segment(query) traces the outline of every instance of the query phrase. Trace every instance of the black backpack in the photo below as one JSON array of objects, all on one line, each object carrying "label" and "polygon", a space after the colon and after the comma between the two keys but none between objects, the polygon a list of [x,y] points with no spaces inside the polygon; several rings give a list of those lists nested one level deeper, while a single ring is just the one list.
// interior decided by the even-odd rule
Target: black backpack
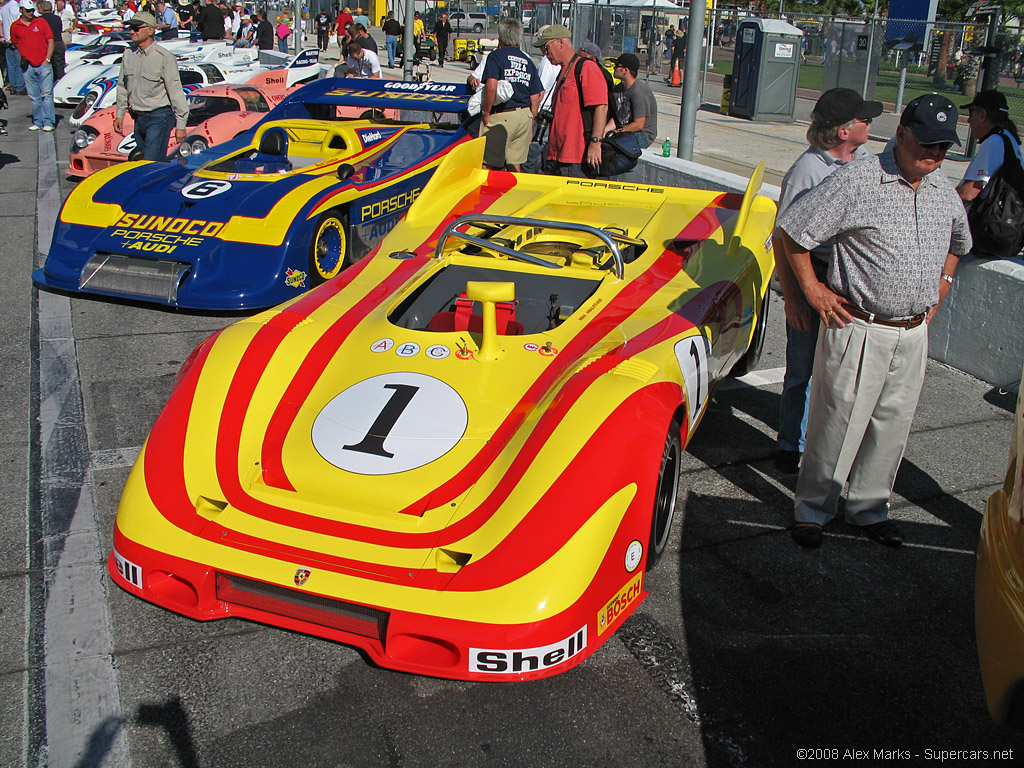
[{"label": "black backpack", "polygon": [[984,189],[984,196],[974,201],[968,213],[968,219],[973,241],[972,253],[978,256],[992,258],[1012,257],[1018,255],[1024,246],[1024,169],[1016,155],[1010,138],[1005,131],[999,134],[1004,142],[1004,158],[1001,167],[991,178]]}]

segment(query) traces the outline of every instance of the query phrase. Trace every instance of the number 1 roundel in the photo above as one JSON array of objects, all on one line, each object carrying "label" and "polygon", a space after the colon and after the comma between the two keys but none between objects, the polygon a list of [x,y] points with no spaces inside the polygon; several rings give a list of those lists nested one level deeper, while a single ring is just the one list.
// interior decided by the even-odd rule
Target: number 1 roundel
[{"label": "number 1 roundel", "polygon": [[443,456],[455,446],[464,434],[468,423],[468,411],[460,395],[444,381],[423,374],[405,372],[383,374],[354,384],[333,398],[315,419],[312,430],[312,442],[318,453],[333,466],[358,474],[379,475],[399,473],[423,466]]}]

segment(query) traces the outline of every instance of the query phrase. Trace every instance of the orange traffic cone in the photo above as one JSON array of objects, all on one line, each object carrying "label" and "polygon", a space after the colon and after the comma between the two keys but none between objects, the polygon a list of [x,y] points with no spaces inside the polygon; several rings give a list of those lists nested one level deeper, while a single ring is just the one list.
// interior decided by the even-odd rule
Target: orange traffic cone
[{"label": "orange traffic cone", "polygon": [[679,87],[681,84],[680,72],[678,60],[677,60],[673,69],[671,78],[670,87]]}]

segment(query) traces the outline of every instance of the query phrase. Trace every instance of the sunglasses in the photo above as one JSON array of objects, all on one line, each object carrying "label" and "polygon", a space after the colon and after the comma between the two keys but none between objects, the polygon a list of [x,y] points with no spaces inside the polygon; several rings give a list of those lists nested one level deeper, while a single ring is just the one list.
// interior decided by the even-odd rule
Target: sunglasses
[{"label": "sunglasses", "polygon": [[137,32],[144,28],[150,26],[143,24],[128,24],[128,29],[132,32]]},{"label": "sunglasses", "polygon": [[933,143],[921,143],[921,146],[926,150],[944,153],[948,151],[952,145],[952,142],[937,142]]},{"label": "sunglasses", "polygon": [[856,118],[857,121],[871,126],[873,118]]}]

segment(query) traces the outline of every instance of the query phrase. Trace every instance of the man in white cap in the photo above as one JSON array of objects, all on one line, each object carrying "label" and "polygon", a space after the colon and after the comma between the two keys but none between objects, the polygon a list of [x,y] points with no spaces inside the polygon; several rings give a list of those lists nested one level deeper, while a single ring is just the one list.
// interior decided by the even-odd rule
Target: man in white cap
[{"label": "man in white cap", "polygon": [[137,46],[126,50],[118,77],[116,114],[113,126],[116,133],[123,134],[123,117],[130,110],[135,121],[134,132],[137,147],[142,149],[145,160],[165,160],[172,128],[178,144],[185,139],[189,107],[182,88],[176,57],[155,42],[156,18],[150,13],[137,13],[128,23],[132,41]]},{"label": "man in white cap", "polygon": [[20,18],[11,25],[11,40],[17,47],[21,57],[28,65],[23,74],[27,92],[32,104],[33,123],[28,130],[53,132],[55,123],[55,116],[53,98],[53,71],[51,65],[51,59],[54,48],[54,37],[51,27],[46,20],[36,16],[33,0],[20,0]]}]

